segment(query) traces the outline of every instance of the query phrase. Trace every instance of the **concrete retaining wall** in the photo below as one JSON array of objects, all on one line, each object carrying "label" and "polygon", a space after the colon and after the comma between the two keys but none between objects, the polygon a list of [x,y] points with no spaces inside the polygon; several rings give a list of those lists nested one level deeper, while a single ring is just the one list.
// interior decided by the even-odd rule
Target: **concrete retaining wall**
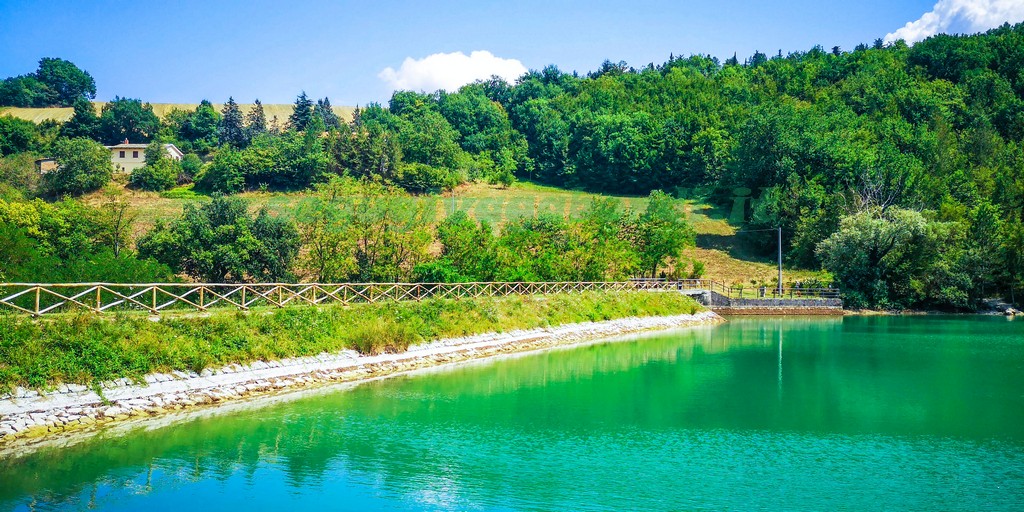
[{"label": "concrete retaining wall", "polygon": [[842,308],[843,304],[841,299],[817,299],[795,298],[791,299],[783,298],[743,299],[734,298],[729,300],[729,306],[735,308],[747,307],[796,308],[801,308],[805,307],[814,308]]},{"label": "concrete retaining wall", "polygon": [[747,298],[730,298],[717,292],[705,290],[693,295],[700,303],[721,314],[732,314],[795,315],[803,314],[822,315],[842,315],[843,302],[838,298],[821,299],[799,298],[765,298],[761,299]]}]

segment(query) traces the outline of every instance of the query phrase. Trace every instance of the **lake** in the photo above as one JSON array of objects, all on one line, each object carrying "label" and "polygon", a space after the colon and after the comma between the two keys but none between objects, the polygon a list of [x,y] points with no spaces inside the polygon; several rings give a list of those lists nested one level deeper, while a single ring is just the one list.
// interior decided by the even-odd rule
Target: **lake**
[{"label": "lake", "polygon": [[531,354],[337,388],[124,433],[106,432],[67,448],[42,448],[28,455],[0,459],[0,510],[280,510],[284,509],[361,510],[1024,510],[1024,321],[974,315],[822,318],[731,318],[729,323]]}]

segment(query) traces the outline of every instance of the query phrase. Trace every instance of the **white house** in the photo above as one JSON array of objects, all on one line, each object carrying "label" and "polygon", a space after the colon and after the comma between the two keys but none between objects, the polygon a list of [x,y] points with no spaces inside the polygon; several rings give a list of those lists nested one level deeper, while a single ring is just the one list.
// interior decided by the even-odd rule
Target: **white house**
[{"label": "white house", "polygon": [[[131,144],[126,138],[123,143],[112,146],[106,146],[111,152],[111,160],[114,165],[116,172],[130,173],[135,169],[145,165],[145,150],[148,144]],[[180,161],[183,157],[183,152],[173,144],[164,144],[163,146],[169,157]]]}]

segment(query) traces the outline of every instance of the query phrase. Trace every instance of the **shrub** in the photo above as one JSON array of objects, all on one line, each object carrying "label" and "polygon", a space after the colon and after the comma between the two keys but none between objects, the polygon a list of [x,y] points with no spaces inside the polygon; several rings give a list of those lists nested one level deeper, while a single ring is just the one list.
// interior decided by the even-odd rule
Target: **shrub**
[{"label": "shrub", "polygon": [[400,166],[396,180],[396,184],[409,192],[416,193],[436,192],[445,189],[453,188],[457,183],[457,179],[453,173],[447,169],[419,163],[405,163]]},{"label": "shrub", "polygon": [[703,277],[705,273],[705,264],[700,261],[694,260],[692,265],[692,269],[688,277],[690,279],[699,279]]},{"label": "shrub", "polygon": [[228,194],[241,192],[245,184],[245,177],[241,153],[231,148],[226,146],[217,151],[211,163],[204,167],[195,178],[196,188],[204,192],[218,192]]},{"label": "shrub", "polygon": [[348,337],[352,348],[363,354],[375,355],[385,353],[397,353],[405,350],[414,342],[419,338],[416,333],[409,324],[396,322],[394,319],[377,317],[358,324],[352,328]]},{"label": "shrub", "polygon": [[188,154],[184,155],[180,163],[180,173],[177,179],[177,184],[181,184],[190,183],[198,176],[202,169],[202,162],[198,156],[192,152]]},{"label": "shrub", "polygon": [[134,188],[151,191],[163,191],[173,188],[176,184],[180,170],[180,166],[170,159],[165,159],[153,165],[149,164],[143,166],[132,171],[129,180],[129,184]]}]

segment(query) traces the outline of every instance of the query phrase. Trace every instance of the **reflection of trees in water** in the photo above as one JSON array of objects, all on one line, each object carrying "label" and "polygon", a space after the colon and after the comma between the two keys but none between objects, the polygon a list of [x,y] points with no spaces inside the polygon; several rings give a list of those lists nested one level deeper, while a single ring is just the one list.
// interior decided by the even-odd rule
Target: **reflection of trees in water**
[{"label": "reflection of trees in water", "polygon": [[[666,433],[679,430],[913,434],[925,429],[941,434],[992,435],[965,422],[999,426],[1019,439],[1024,412],[978,408],[973,414],[962,414],[971,394],[993,382],[991,360],[972,358],[970,352],[944,350],[963,341],[940,333],[926,345],[900,344],[898,336],[929,335],[927,330],[905,331],[902,326],[866,325],[865,320],[734,320],[728,326],[550,352],[436,373],[368,383],[349,391],[313,397],[66,448],[48,450],[0,465],[0,505],[30,495],[42,502],[82,503],[94,485],[108,490],[106,496],[188,486],[192,482],[238,478],[253,483],[261,466],[278,471],[290,489],[318,488],[341,473],[388,492],[404,495],[433,487],[468,491],[503,485],[507,479],[501,468],[480,463],[488,451],[514,447],[527,451],[623,437],[624,432]],[[781,387],[778,360],[778,329],[785,329]],[[443,501],[444,496],[420,496]]]}]

